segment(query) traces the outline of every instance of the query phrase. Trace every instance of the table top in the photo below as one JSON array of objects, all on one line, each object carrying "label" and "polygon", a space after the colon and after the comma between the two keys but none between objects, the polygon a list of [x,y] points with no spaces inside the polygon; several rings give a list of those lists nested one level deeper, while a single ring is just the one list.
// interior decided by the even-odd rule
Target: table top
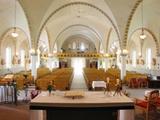
[{"label": "table top", "polygon": [[106,87],[106,82],[104,81],[93,81],[92,84],[92,88],[99,87],[107,88]]},{"label": "table top", "polygon": [[14,75],[13,74],[9,74],[4,77],[6,79],[12,79]]},{"label": "table top", "polygon": [[48,92],[49,91],[44,91],[46,92],[41,92],[37,97],[32,100],[31,100],[30,104],[30,108],[38,106],[39,107],[115,107],[122,108],[122,109],[126,107],[134,107],[134,102],[129,98],[124,95],[120,96],[121,95],[113,96],[109,96],[105,94],[101,90],[100,92],[94,91],[95,92],[89,91],[85,91],[84,93],[84,97],[80,98],[74,98],[76,99],[65,97],[65,92],[57,91],[53,92],[50,96]]}]

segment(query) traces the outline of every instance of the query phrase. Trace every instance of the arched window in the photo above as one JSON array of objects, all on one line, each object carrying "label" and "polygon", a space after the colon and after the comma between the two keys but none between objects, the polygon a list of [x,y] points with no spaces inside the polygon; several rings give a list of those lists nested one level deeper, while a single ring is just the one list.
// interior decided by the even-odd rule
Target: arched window
[{"label": "arched window", "polygon": [[72,44],[72,49],[76,49],[76,43],[74,41]]},{"label": "arched window", "polygon": [[26,51],[22,50],[20,52],[21,64],[21,66],[24,67],[25,63],[25,52]]},{"label": "arched window", "polygon": [[7,47],[6,50],[6,68],[11,68],[12,62],[12,53],[10,52],[12,52],[10,47]]},{"label": "arched window", "polygon": [[146,49],[146,67],[150,69],[151,69],[151,58],[152,60],[151,56],[152,58],[151,53],[151,48],[147,48],[149,49]]},{"label": "arched window", "polygon": [[85,50],[85,46],[83,42],[82,41],[80,48],[83,52]]},{"label": "arched window", "polygon": [[132,54],[132,56],[133,66],[136,67],[136,60],[137,54],[136,56],[136,51],[134,50]]}]

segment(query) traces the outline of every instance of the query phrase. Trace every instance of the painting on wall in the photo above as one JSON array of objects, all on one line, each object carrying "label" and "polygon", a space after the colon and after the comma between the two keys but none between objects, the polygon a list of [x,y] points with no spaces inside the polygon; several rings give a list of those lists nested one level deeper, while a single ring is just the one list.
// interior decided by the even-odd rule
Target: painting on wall
[{"label": "painting on wall", "polygon": [[144,59],[140,59],[140,64],[142,65],[146,64],[145,63]]},{"label": "painting on wall", "polygon": [[155,66],[156,64],[156,58],[152,58],[152,65]]},{"label": "painting on wall", "polygon": [[5,60],[3,59],[1,59],[1,65],[5,65]]}]

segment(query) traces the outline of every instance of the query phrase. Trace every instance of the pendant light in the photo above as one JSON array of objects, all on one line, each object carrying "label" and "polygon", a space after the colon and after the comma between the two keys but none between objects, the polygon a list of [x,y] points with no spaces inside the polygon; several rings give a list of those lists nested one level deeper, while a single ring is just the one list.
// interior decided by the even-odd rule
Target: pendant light
[{"label": "pendant light", "polygon": [[143,0],[142,0],[141,9],[141,13],[142,17],[141,15],[142,22],[141,20],[142,24],[142,27],[140,36],[139,36],[141,40],[143,40],[147,37],[146,36],[144,33],[143,20]]},{"label": "pendant light", "polygon": [[14,2],[14,26],[12,34],[11,32],[12,37],[15,37],[13,38],[18,37],[18,33],[16,31],[16,0]]}]

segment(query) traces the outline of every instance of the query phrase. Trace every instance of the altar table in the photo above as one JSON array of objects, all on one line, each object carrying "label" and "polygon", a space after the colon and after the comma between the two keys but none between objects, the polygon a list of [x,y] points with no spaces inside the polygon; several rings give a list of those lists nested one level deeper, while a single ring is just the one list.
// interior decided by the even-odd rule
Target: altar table
[{"label": "altar table", "polygon": [[129,98],[124,95],[120,96],[121,95],[113,96],[108,96],[101,91],[100,92],[94,91],[95,92],[90,91],[86,91],[84,92],[84,96],[79,98],[71,98],[65,97],[65,93],[67,92],[62,92],[58,91],[60,92],[53,92],[52,95],[49,96],[48,92],[43,92],[40,94],[30,102],[30,110],[46,110],[46,112],[47,120],[104,120],[102,119],[111,120],[117,120],[118,116],[118,112],[119,110],[134,109],[134,102]]}]

